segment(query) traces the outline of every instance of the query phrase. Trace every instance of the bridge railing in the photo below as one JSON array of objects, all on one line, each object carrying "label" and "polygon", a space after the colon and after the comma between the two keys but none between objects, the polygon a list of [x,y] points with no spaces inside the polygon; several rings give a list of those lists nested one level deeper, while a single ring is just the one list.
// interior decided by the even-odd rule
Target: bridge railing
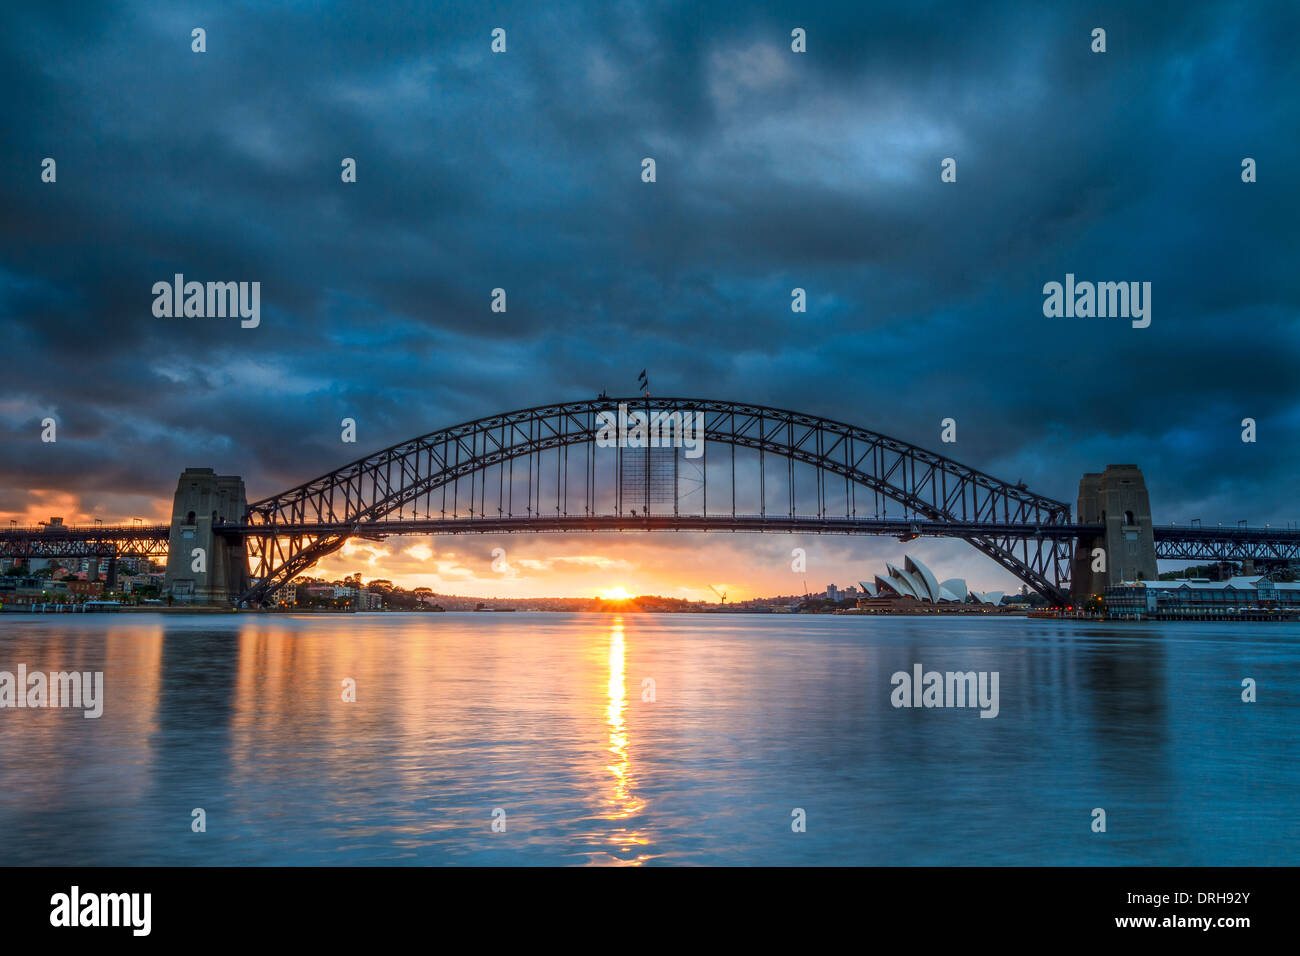
[{"label": "bridge railing", "polygon": [[169,534],[170,525],[108,524],[82,525],[37,525],[12,525],[0,527],[0,534],[15,535],[50,535],[54,536],[68,534],[85,535],[144,534],[148,535]]}]

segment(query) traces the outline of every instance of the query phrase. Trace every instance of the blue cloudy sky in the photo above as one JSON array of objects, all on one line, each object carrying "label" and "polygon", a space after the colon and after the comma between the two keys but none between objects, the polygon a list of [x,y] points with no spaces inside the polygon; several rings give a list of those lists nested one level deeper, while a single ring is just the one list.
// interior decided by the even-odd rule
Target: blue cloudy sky
[{"label": "blue cloudy sky", "polygon": [[[7,517],[165,516],[178,472],[190,465],[243,475],[255,499],[414,434],[514,407],[632,391],[645,366],[656,393],[744,400],[825,415],[938,449],[970,465],[1072,502],[1081,473],[1128,461],[1145,469],[1156,520],[1297,521],[1295,472],[1300,453],[1298,209],[1300,164],[1300,7],[1293,3],[559,3],[10,4],[0,16],[0,309],[6,332],[0,391],[0,513]],[[672,540],[516,539],[544,573],[614,561],[637,585],[708,567],[738,590],[782,591],[790,541],[674,536]],[[178,272],[198,279],[261,281],[262,325],[242,330],[237,320],[154,317],[151,285]],[[1044,318],[1042,286],[1071,272],[1081,279],[1152,282],[1152,325],[1140,330],[1121,319]],[[392,546],[371,568],[467,592],[489,563],[492,541],[442,539]],[[816,539],[809,584],[847,583],[902,555],[897,541]],[[1015,582],[962,544],[920,541],[909,547],[939,569],[990,587]],[[940,446],[939,421],[957,418],[958,444]],[[339,444],[341,418],[357,419],[358,445]],[[807,289],[808,312],[791,313],[790,289]],[[340,182],[341,158],[357,159],[358,182]],[[507,289],[508,313],[489,311],[494,287]],[[1242,418],[1258,421],[1258,443],[1240,441]],[[58,420],[58,442],[39,441],[44,417]],[[41,183],[42,158],[57,159],[57,183]],[[490,52],[492,28],[507,30],[507,53]],[[957,183],[939,181],[944,157],[957,159]],[[1241,182],[1242,158],[1257,160],[1258,183]],[[1092,28],[1107,30],[1107,52],[1090,52]],[[207,30],[207,53],[191,52],[192,28]],[[790,51],[793,28],[807,30],[807,53]],[[657,160],[657,183],[640,181],[645,156]]]}]

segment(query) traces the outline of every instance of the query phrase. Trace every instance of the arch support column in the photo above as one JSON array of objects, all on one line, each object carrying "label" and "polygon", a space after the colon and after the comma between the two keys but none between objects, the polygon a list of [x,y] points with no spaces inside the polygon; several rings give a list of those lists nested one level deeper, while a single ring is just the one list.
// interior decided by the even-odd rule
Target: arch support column
[{"label": "arch support column", "polygon": [[[1106,588],[1124,581],[1158,579],[1158,569],[1148,493],[1141,470],[1135,465],[1109,465],[1103,473],[1086,473],[1080,481],[1077,520],[1082,524],[1101,524],[1105,529],[1102,535],[1078,541],[1071,574],[1071,594],[1077,600],[1085,600],[1093,594],[1104,594]],[[1104,570],[1095,570],[1097,549],[1101,549],[1105,559]]]},{"label": "arch support column", "polygon": [[190,468],[181,474],[175,494],[163,591],[177,603],[227,605],[248,588],[248,562],[245,541],[241,535],[222,535],[222,524],[239,525],[244,519],[247,509],[244,484],[240,476],[217,476],[211,468]]}]

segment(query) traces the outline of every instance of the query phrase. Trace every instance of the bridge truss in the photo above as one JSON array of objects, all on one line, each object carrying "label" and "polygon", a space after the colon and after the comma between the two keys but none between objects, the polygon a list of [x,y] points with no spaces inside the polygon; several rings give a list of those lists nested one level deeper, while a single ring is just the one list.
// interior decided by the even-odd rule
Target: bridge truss
[{"label": "bridge truss", "polygon": [[1240,562],[1248,560],[1267,566],[1286,566],[1300,563],[1300,530],[1250,527],[1215,528],[1155,526],[1153,530],[1157,559],[1163,560],[1198,561],[1206,562],[1227,561]]},{"label": "bridge truss", "polygon": [[[599,399],[542,406],[496,415],[430,433],[390,447],[249,506],[249,556],[257,583],[243,598],[254,603],[355,536],[380,537],[391,533],[556,530],[803,530],[839,520],[833,533],[894,533],[902,524],[904,536],[941,533],[964,539],[1035,589],[1056,598],[1066,595],[1071,553],[1069,504],[1037,494],[908,443],[830,419],[747,403],[679,398]],[[670,424],[682,420],[703,421],[703,453],[692,459],[685,448],[600,447],[601,413],[619,416],[621,407]]]},{"label": "bridge truss", "polygon": [[24,526],[0,530],[0,558],[6,561],[35,559],[148,557],[155,559],[165,557],[168,551],[169,528],[165,525],[97,525],[90,527],[79,527],[55,525]]}]

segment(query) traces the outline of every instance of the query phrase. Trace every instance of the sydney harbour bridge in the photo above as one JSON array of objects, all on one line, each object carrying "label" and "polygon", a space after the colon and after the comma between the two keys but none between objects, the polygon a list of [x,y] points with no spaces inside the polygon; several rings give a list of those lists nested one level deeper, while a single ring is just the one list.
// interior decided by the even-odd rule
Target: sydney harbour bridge
[{"label": "sydney harbour bridge", "polygon": [[[242,479],[195,467],[181,474],[170,524],[13,527],[0,530],[0,559],[21,558],[167,556],[166,587],[176,600],[254,606],[352,538],[376,540],[411,534],[582,532],[759,532],[953,537],[967,542],[1054,603],[1125,580],[1156,577],[1156,560],[1249,561],[1266,568],[1300,560],[1300,529],[1155,525],[1141,472],[1135,465],[1112,465],[1081,480],[1074,515],[1070,505],[906,442],[828,418],[746,403],[706,399],[601,397],[508,412],[437,430],[378,451],[277,494],[247,503]],[[610,441],[609,421],[646,424]],[[691,448],[690,440],[692,422],[703,425],[703,443]]]}]

